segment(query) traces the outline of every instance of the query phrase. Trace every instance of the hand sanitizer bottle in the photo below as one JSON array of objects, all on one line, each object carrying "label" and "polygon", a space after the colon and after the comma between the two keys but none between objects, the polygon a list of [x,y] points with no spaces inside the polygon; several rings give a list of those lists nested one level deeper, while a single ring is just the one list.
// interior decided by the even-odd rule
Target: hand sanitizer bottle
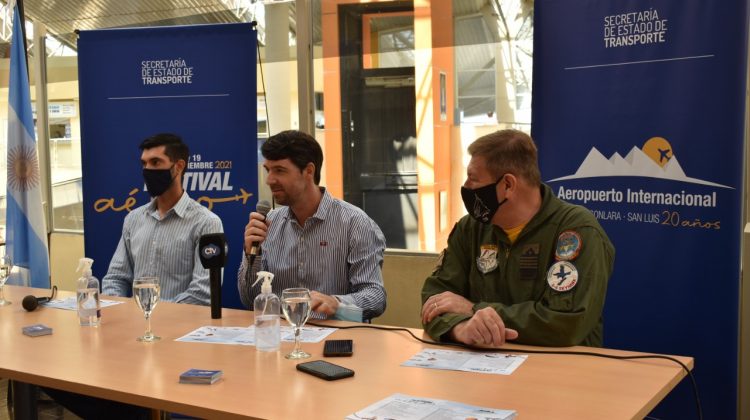
[{"label": "hand sanitizer bottle", "polygon": [[255,337],[256,349],[264,352],[278,351],[280,347],[280,299],[273,293],[271,284],[274,276],[271,272],[259,271],[257,274],[258,277],[253,286],[262,280],[261,289],[261,293],[254,299]]},{"label": "hand sanitizer bottle", "polygon": [[99,282],[97,278],[93,276],[91,268],[93,264],[93,259],[87,258],[80,258],[77,271],[82,271],[82,275],[77,281],[77,309],[80,326],[99,326],[101,317],[99,293]]}]

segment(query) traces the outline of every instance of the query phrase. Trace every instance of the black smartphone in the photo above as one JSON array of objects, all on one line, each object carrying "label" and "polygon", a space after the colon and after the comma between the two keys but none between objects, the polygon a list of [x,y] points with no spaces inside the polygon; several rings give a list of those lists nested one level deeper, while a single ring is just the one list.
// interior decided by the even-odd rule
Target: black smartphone
[{"label": "black smartphone", "polygon": [[354,371],[344,367],[321,360],[317,360],[315,361],[305,362],[296,365],[297,370],[319,377],[326,380],[336,380],[354,376]]},{"label": "black smartphone", "polygon": [[324,344],[324,353],[323,353],[325,357],[331,357],[352,356],[353,352],[353,341],[349,339],[344,339],[342,340],[326,340]]}]

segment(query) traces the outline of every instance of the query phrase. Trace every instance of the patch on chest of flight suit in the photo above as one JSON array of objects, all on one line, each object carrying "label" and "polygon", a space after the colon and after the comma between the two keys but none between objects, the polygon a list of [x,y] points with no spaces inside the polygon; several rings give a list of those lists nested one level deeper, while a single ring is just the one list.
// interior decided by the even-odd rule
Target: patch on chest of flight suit
[{"label": "patch on chest of flight suit", "polygon": [[481,273],[486,274],[492,271],[498,267],[497,255],[498,249],[497,245],[488,244],[484,244],[480,246],[480,255],[476,258],[478,268]]},{"label": "patch on chest of flight suit", "polygon": [[520,258],[520,279],[526,281],[531,281],[537,278],[538,272],[540,245],[538,244],[528,244],[523,246]]}]

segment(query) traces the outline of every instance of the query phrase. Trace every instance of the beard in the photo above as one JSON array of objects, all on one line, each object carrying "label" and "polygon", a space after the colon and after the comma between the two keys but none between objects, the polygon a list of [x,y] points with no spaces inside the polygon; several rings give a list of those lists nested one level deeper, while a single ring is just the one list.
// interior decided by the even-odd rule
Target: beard
[{"label": "beard", "polygon": [[288,206],[290,202],[289,197],[285,190],[283,189],[278,189],[276,190],[272,190],[272,195],[274,200],[276,204],[287,206]]}]

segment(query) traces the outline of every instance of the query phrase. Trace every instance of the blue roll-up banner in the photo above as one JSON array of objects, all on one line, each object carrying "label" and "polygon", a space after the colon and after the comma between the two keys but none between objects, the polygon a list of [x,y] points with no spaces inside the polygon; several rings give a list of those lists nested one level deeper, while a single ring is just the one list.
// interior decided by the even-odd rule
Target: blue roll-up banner
[{"label": "blue roll-up banner", "polygon": [[[616,247],[615,273],[610,280],[604,313],[605,347],[692,356],[705,418],[735,419],[738,376],[738,315],[743,178],[747,18],[746,1],[678,0],[582,0],[570,1],[536,0],[535,5],[534,68],[532,134],[538,144],[542,175],[558,197],[588,207],[602,224]],[[656,418],[696,418],[694,398],[687,379],[655,411]]]},{"label": "blue roll-up banner", "polygon": [[149,202],[150,197],[144,189],[138,145],[144,139],[156,133],[171,132],[181,136],[190,149],[190,157],[183,184],[190,197],[209,208],[221,218],[229,245],[229,258],[225,267],[222,301],[224,307],[241,307],[235,280],[242,253],[242,237],[249,213],[254,209],[257,198],[256,31],[248,24],[233,24],[80,31],[78,40],[84,206],[85,254],[95,260],[94,273],[101,278],[105,274],[120,237],[124,218],[129,211]]}]

